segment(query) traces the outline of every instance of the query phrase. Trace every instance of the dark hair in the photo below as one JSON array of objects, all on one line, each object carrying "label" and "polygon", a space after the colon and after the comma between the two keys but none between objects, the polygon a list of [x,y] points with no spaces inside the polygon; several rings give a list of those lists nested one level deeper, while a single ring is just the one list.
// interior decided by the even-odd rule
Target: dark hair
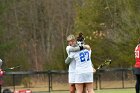
[{"label": "dark hair", "polygon": [[79,36],[77,37],[77,41],[84,41],[84,38],[82,33],[79,33]]}]

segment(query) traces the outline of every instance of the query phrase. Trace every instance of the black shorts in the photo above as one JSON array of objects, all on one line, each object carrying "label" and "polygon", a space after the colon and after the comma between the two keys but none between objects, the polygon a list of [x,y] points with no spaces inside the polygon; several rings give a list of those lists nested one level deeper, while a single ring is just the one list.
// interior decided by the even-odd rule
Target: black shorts
[{"label": "black shorts", "polygon": [[140,74],[140,68],[133,68],[133,72],[135,75]]}]

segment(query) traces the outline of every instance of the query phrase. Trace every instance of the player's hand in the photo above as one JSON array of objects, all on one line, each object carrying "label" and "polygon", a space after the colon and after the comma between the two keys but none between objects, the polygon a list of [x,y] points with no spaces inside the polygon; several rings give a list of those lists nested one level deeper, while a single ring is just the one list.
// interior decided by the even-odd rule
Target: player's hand
[{"label": "player's hand", "polygon": [[95,67],[94,69],[93,67],[93,73],[97,72],[96,71]]},{"label": "player's hand", "polygon": [[88,50],[92,50],[91,49],[89,45],[83,45],[83,48]]}]

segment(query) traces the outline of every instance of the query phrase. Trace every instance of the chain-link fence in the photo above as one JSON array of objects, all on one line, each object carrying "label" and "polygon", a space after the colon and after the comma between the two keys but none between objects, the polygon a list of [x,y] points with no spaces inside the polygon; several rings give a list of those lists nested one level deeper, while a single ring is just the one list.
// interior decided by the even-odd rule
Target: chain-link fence
[{"label": "chain-link fence", "polygon": [[135,86],[135,75],[134,77],[133,73],[131,69],[113,69],[109,70],[105,70],[101,71],[100,72],[98,76],[99,87],[100,89],[113,88],[131,88]]},{"label": "chain-link fence", "polygon": [[[37,91],[41,92],[50,91],[57,91],[68,90],[69,85],[68,84],[68,73],[67,71],[63,71],[49,70],[51,71],[47,71],[31,72],[7,72],[3,78],[4,82],[3,86],[2,87],[3,89],[8,88],[9,88],[13,91],[16,90],[25,89],[29,89],[33,91],[33,92],[37,92]],[[131,88],[135,86],[135,77],[132,72],[132,70],[128,69],[115,69],[105,70],[104,69],[97,71],[94,75],[94,89],[104,89],[111,88],[109,89],[116,88]]]}]

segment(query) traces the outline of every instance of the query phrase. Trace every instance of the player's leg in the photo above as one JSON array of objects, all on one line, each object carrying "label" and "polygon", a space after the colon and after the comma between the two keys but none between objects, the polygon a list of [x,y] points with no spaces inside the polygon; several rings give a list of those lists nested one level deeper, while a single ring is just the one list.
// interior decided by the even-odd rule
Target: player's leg
[{"label": "player's leg", "polygon": [[85,75],[86,81],[88,83],[85,83],[86,87],[87,93],[94,93],[93,86],[93,72],[86,73],[86,77]]},{"label": "player's leg", "polygon": [[0,93],[2,93],[2,85],[0,85]]},{"label": "player's leg", "polygon": [[136,93],[139,93],[140,89],[140,75],[136,75],[136,83],[135,90],[136,88]]},{"label": "player's leg", "polygon": [[75,78],[76,88],[77,93],[87,93],[86,90],[86,86],[84,82],[85,82],[86,78],[87,75],[84,73],[80,73],[82,74],[75,74]]},{"label": "player's leg", "polygon": [[69,84],[69,89],[70,93],[75,93],[76,90],[75,85],[76,84]]},{"label": "player's leg", "polygon": [[84,82],[83,87],[83,93],[87,93],[86,84]]},{"label": "player's leg", "polygon": [[83,83],[77,83],[76,85],[75,83],[77,93],[83,93]]},{"label": "player's leg", "polygon": [[70,93],[75,93],[76,89],[75,86],[74,82],[75,84],[75,73],[71,72],[69,72],[69,78],[68,76],[69,80],[69,89]]},{"label": "player's leg", "polygon": [[88,93],[95,93],[93,89],[93,83],[86,83],[86,86]]}]

